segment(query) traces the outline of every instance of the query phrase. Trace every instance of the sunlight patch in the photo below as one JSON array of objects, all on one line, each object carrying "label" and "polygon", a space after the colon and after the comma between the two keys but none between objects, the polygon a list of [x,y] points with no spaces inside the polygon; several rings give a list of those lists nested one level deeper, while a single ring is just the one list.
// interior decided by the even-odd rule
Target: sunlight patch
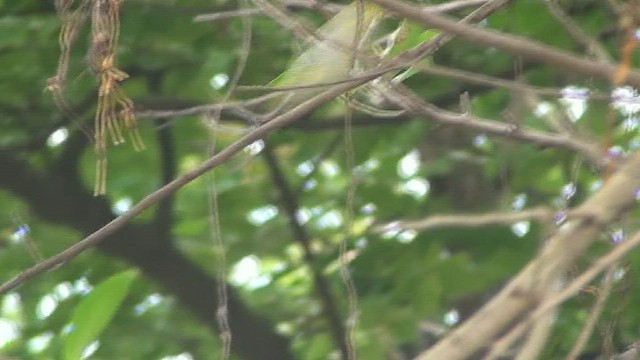
[{"label": "sunlight patch", "polygon": [[264,149],[265,145],[264,141],[262,140],[258,140],[246,146],[243,150],[253,156],[257,155]]},{"label": "sunlight patch", "polygon": [[185,352],[180,354],[172,356],[167,356],[160,359],[162,360],[192,360],[194,359],[192,355],[189,353]]},{"label": "sunlight patch", "polygon": [[363,205],[360,210],[360,213],[364,215],[369,215],[374,214],[377,209],[376,205],[373,203],[368,203],[364,205]]},{"label": "sunlight patch", "polygon": [[318,183],[315,179],[310,179],[310,180],[305,182],[303,185],[303,189],[304,191],[308,191],[313,189],[317,187]]},{"label": "sunlight patch", "polygon": [[154,293],[145,298],[143,301],[136,305],[135,304],[134,310],[137,316],[143,314],[148,311],[152,308],[160,304],[163,300],[162,296],[160,294]]},{"label": "sunlight patch", "polygon": [[36,317],[39,319],[45,319],[53,313],[57,307],[58,303],[56,299],[55,299],[53,295],[48,294],[48,295],[43,296],[39,303],[37,304],[36,309]]},{"label": "sunlight patch", "polygon": [[327,212],[323,215],[317,220],[317,226],[320,228],[338,228],[343,225],[343,220],[342,216],[337,210],[332,210]]},{"label": "sunlight patch", "polygon": [[473,144],[476,148],[488,150],[491,144],[487,135],[483,134],[478,134],[480,135],[475,136],[473,140]]},{"label": "sunlight patch", "polygon": [[265,206],[251,210],[247,216],[247,220],[252,224],[256,226],[262,225],[276,217],[278,213],[278,208],[270,204]]},{"label": "sunlight patch", "polygon": [[214,89],[218,90],[222,89],[229,81],[229,77],[228,75],[223,73],[213,75],[209,81],[210,86]]},{"label": "sunlight patch", "polygon": [[260,259],[254,255],[250,255],[244,257],[233,266],[230,275],[230,282],[235,285],[245,287],[249,289],[255,289],[263,287],[269,284],[272,280],[270,276],[263,273]]},{"label": "sunlight patch", "polygon": [[68,137],[68,130],[63,127],[56,130],[48,137],[46,142],[49,147],[56,147],[64,143]]},{"label": "sunlight patch", "polygon": [[0,349],[6,345],[19,337],[20,335],[17,323],[13,321],[2,319],[0,319]]},{"label": "sunlight patch", "polygon": [[528,221],[524,221],[513,224],[511,227],[512,232],[517,236],[519,237],[523,237],[529,232],[530,228],[530,222]]},{"label": "sunlight patch", "polygon": [[112,208],[113,212],[117,215],[121,215],[126,212],[132,207],[133,203],[132,199],[130,198],[123,198],[118,200],[113,204]]},{"label": "sunlight patch", "polygon": [[1,313],[3,317],[19,318],[22,308],[22,304],[21,299],[19,294],[15,292],[11,292],[5,296],[2,302]]},{"label": "sunlight patch", "polygon": [[313,171],[314,167],[314,165],[312,161],[305,161],[301,163],[296,167],[296,173],[301,176],[304,177],[308,175]]},{"label": "sunlight patch", "polygon": [[98,349],[100,345],[100,341],[96,340],[88,345],[89,346],[86,346],[82,353],[81,358],[82,359],[86,359],[93,355]]},{"label": "sunlight patch", "polygon": [[587,108],[587,100],[589,95],[589,91],[587,88],[583,88],[575,86],[567,86],[562,91],[563,97],[560,102],[565,106],[565,110],[570,119],[575,122],[580,119],[585,112]]},{"label": "sunlight patch", "polygon": [[25,224],[18,227],[18,229],[8,238],[14,243],[19,243],[26,239],[30,231],[30,227]]},{"label": "sunlight patch", "polygon": [[445,314],[444,319],[445,324],[449,326],[453,326],[458,323],[460,319],[460,315],[458,311],[454,309]]},{"label": "sunlight patch", "polygon": [[640,111],[640,98],[636,90],[628,86],[615,88],[612,92],[613,106],[622,114],[626,116],[632,116]]},{"label": "sunlight patch", "polygon": [[43,351],[48,348],[50,343],[54,336],[54,333],[48,332],[43,334],[36,336],[30,339],[27,344],[27,347],[30,353],[39,353]]},{"label": "sunlight patch", "polygon": [[308,209],[304,208],[301,208],[296,211],[296,220],[299,224],[303,224],[307,223],[310,219],[311,217],[311,213]]},{"label": "sunlight patch", "polygon": [[514,211],[520,211],[523,209],[527,202],[528,198],[526,194],[522,193],[517,195],[516,195],[513,201],[512,202],[512,207]]},{"label": "sunlight patch", "polygon": [[402,183],[398,187],[398,191],[401,193],[407,194],[413,197],[417,200],[424,198],[428,193],[430,189],[430,185],[429,181],[423,178],[416,177]]},{"label": "sunlight patch", "polygon": [[538,103],[535,109],[534,110],[534,114],[535,116],[540,118],[544,117],[548,115],[552,112],[553,108],[553,105],[548,102],[544,101],[539,103]]},{"label": "sunlight patch", "polygon": [[417,232],[414,230],[405,230],[396,235],[396,240],[400,243],[407,244],[413,242],[413,241],[417,235]]},{"label": "sunlight patch", "polygon": [[89,293],[93,288],[93,286],[91,285],[86,277],[82,277],[74,282],[73,286],[76,294],[84,295]]},{"label": "sunlight patch", "polygon": [[398,161],[398,166],[397,171],[399,176],[405,179],[416,175],[419,169],[420,165],[420,155],[417,150],[413,150],[406,155]]},{"label": "sunlight patch", "polygon": [[331,160],[324,160],[320,165],[320,170],[321,174],[327,177],[334,177],[340,174],[340,170],[336,162]]}]

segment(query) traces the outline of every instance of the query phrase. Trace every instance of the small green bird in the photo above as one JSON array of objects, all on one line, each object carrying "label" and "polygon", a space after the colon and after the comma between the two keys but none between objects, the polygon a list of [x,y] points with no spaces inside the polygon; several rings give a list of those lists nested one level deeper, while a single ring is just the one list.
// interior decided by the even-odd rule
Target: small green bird
[{"label": "small green bird", "polygon": [[317,32],[319,40],[311,45],[292,61],[287,69],[267,85],[274,88],[300,87],[304,88],[287,91],[283,91],[281,96],[270,102],[268,107],[270,111],[278,110],[280,112],[288,110],[317,95],[327,90],[331,85],[320,85],[340,82],[349,78],[354,62],[354,49],[364,49],[363,44],[368,42],[375,26],[385,13],[383,8],[365,1],[360,4],[356,1],[344,8],[332,18],[325,23]]}]

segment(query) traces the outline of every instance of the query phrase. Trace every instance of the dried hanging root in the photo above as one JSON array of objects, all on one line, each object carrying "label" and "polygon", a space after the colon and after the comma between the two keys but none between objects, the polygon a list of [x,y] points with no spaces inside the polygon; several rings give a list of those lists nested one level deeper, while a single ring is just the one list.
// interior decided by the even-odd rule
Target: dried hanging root
[{"label": "dried hanging root", "polygon": [[123,133],[127,132],[135,150],[142,150],[144,145],[138,132],[134,106],[132,101],[121,88],[119,83],[130,76],[115,66],[115,52],[119,35],[120,25],[120,7],[123,0],[81,0],[76,9],[72,10],[74,0],[56,0],[56,6],[63,23],[59,39],[61,52],[57,72],[55,76],[49,79],[47,89],[53,93],[54,100],[60,109],[67,112],[68,107],[63,95],[63,91],[68,72],[71,48],[77,37],[80,28],[90,13],[91,17],[91,48],[89,52],[89,63],[96,74],[99,84],[97,105],[94,130],[94,145],[97,158],[96,169],[96,181],[94,195],[100,195],[106,193],[107,157],[107,136],[115,145],[125,142]]},{"label": "dried hanging root", "polygon": [[60,54],[56,74],[47,80],[46,90],[50,91],[57,107],[67,116],[71,118],[75,118],[71,109],[64,96],[64,91],[65,85],[68,75],[71,51],[79,33],[79,30],[87,19],[87,11],[90,4],[90,0],[83,0],[78,6],[76,10],[72,10],[72,6],[75,0],[56,0],[55,4],[58,15],[63,23],[59,35],[59,40]]},{"label": "dried hanging root", "polygon": [[115,66],[115,50],[119,34],[120,24],[120,6],[123,0],[94,0],[92,12],[92,46],[90,54],[90,62],[97,74],[100,82],[98,96],[98,103],[95,120],[95,150],[98,158],[97,163],[96,183],[94,194],[98,195],[106,193],[107,153],[107,133],[115,145],[119,144],[124,142],[123,127],[129,135],[135,149],[139,150],[143,149],[144,145],[137,130],[134,107],[132,102],[120,87],[119,83],[129,76]]}]

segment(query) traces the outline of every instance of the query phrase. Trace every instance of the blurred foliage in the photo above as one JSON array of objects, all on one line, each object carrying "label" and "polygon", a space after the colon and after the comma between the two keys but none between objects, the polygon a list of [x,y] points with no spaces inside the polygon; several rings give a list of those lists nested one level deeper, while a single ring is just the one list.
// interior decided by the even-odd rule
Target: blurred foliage
[{"label": "blurred foliage", "polygon": [[[355,177],[346,166],[342,122],[327,130],[291,126],[271,135],[268,139],[300,204],[299,217],[309,233],[318,263],[343,311],[348,301],[336,261],[349,206],[353,206],[352,271],[358,294],[361,317],[357,332],[360,359],[407,359],[435,341],[425,323],[449,327],[472,313],[535,254],[549,229],[534,223],[472,229],[441,229],[420,233],[399,229],[375,236],[367,228],[375,222],[419,218],[434,214],[491,210],[510,211],[544,204],[560,211],[586,198],[602,184],[599,173],[577,156],[563,150],[539,148],[457,129],[444,129],[422,118],[398,120],[398,124],[354,127]],[[176,196],[171,225],[174,243],[188,258],[213,276],[217,259],[213,247],[207,187],[214,181],[218,192],[220,225],[225,244],[231,285],[239,290],[243,301],[270,321],[278,332],[287,336],[300,359],[328,359],[336,351],[299,244],[294,240],[268,167],[260,156],[247,150],[216,169],[215,179],[205,176],[184,188]],[[40,172],[52,173],[58,159],[91,127],[96,94],[94,77],[86,66],[86,28],[73,52],[67,94],[79,115],[70,123],[42,90],[57,65],[59,20],[50,1],[0,1],[0,150]],[[139,109],[174,109],[221,100],[227,87],[213,88],[211,79],[220,74],[232,77],[240,57],[243,29],[239,19],[193,23],[197,14],[238,8],[236,2],[195,0],[166,2],[126,0],[122,13],[118,66],[132,76],[122,84]],[[21,359],[61,359],[65,336],[92,288],[131,265],[98,252],[90,252],[25,284],[0,300],[0,354]],[[90,358],[98,359],[209,359],[218,352],[218,337],[174,300],[173,295],[143,276],[137,277]],[[12,192],[0,189],[0,280],[5,281],[41,259],[55,254],[82,238],[84,228],[47,222]],[[163,156],[158,121],[139,119],[147,150],[135,153],[128,144],[110,149],[108,199],[116,215],[162,185]],[[535,64],[456,39],[433,56],[433,62],[467,70],[552,87],[585,86],[607,92],[607,85]],[[640,315],[634,306],[640,299],[636,273],[640,257],[635,253],[628,258],[607,309],[587,350],[597,353],[609,340],[616,351],[636,340]],[[416,93],[444,108],[457,109],[461,92],[470,91],[472,112],[485,118],[508,121],[504,116],[518,96],[506,90],[475,87],[453,80],[416,74],[406,82]],[[166,125],[174,140],[177,176],[186,173],[208,158],[214,132],[219,150],[252,128],[231,120],[212,130],[198,115],[175,118]],[[547,11],[543,1],[522,0],[490,18],[482,25],[579,53],[584,51]],[[240,82],[244,85],[266,84],[284,69],[293,51],[291,35],[265,16],[255,16],[249,60]],[[558,359],[568,352],[586,320],[595,297],[583,293],[563,308],[544,359]],[[600,1],[581,1],[579,5],[566,3],[568,13],[587,33],[602,40],[609,53],[617,57],[616,16]],[[576,123],[582,131],[605,143],[607,103],[590,101]],[[638,148],[637,119],[633,113],[620,112],[613,142],[624,152]],[[548,98],[539,100],[539,107],[516,115],[520,124],[551,132],[539,109],[550,106],[563,112],[576,104]],[[83,147],[77,177],[88,190],[93,187],[95,158],[90,148]],[[309,123],[344,119],[344,106],[325,106],[305,120]],[[585,268],[594,257],[610,249],[609,238],[604,240],[578,267]],[[357,188],[354,204],[346,204],[346,190],[356,178]],[[155,214],[150,209],[134,222],[149,223]],[[322,17],[303,10],[299,14],[318,24]],[[366,121],[368,115],[356,114],[356,121]],[[522,73],[513,72],[521,60]],[[81,214],[92,209],[71,209]],[[238,99],[252,95],[240,91]]]}]

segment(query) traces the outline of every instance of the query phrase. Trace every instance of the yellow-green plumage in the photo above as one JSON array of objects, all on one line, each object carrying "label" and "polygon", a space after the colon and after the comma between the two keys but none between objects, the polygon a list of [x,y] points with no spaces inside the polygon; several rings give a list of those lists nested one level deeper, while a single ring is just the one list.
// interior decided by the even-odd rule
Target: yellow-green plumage
[{"label": "yellow-green plumage", "polygon": [[[355,41],[358,41],[357,48],[362,48],[361,44],[365,43],[371,35],[373,27],[384,14],[384,10],[378,6],[365,1],[360,7],[356,1],[343,9],[326,23],[318,31],[318,37],[321,41],[317,41],[291,62],[287,70],[271,82],[268,86],[279,87],[293,87],[320,84],[333,83],[348,79],[353,63],[353,53]],[[298,89],[283,93],[282,97],[278,97],[270,105],[271,110],[278,107],[282,110],[290,109],[318,94],[328,89],[329,86],[318,86],[309,88]]]}]

